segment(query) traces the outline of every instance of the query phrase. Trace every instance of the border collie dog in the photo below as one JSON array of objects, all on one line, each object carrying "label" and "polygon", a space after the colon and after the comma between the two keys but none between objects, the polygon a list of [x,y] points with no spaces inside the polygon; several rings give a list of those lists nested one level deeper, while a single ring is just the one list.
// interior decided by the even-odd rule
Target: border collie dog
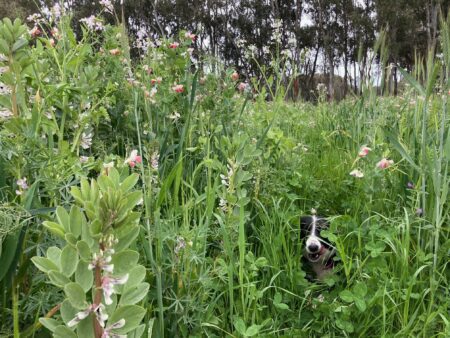
[{"label": "border collie dog", "polygon": [[300,222],[302,238],[304,241],[304,247],[305,247],[303,255],[306,260],[314,272],[318,280],[322,280],[331,273],[334,266],[334,258],[336,254],[336,249],[320,237],[320,231],[329,228],[329,223],[325,218],[315,215],[310,216],[304,216],[300,217]]}]

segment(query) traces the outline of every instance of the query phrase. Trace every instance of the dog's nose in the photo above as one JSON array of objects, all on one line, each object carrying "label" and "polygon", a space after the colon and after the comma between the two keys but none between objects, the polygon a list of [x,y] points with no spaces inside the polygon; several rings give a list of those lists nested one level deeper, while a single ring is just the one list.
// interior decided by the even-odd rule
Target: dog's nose
[{"label": "dog's nose", "polygon": [[311,253],[315,253],[319,251],[319,246],[317,244],[313,243],[311,243],[308,247],[308,251]]}]

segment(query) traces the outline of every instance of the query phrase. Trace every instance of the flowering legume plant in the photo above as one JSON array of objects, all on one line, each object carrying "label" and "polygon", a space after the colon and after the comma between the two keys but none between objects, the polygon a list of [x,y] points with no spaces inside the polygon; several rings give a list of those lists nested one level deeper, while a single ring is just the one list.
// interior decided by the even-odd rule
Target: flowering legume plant
[{"label": "flowering legume plant", "polygon": [[94,337],[98,338],[117,337],[126,337],[133,332],[134,336],[140,336],[145,328],[140,323],[146,312],[143,307],[137,305],[147,294],[150,284],[142,282],[146,274],[146,269],[138,264],[139,256],[138,252],[128,249],[139,233],[140,212],[132,211],[142,199],[142,192],[132,190],[140,177],[136,173],[123,178],[115,168],[111,168],[97,179],[89,183],[85,178],[81,182],[81,187],[72,187],[71,193],[78,205],[73,205],[68,213],[63,207],[56,208],[56,222],[48,221],[43,223],[47,229],[65,241],[66,245],[62,248],[55,246],[48,248],[46,257],[34,257],[32,260],[36,267],[47,274],[51,283],[63,289],[65,294],[65,300],[59,305],[62,322],[52,318],[42,318],[41,323],[51,331],[55,337]]}]

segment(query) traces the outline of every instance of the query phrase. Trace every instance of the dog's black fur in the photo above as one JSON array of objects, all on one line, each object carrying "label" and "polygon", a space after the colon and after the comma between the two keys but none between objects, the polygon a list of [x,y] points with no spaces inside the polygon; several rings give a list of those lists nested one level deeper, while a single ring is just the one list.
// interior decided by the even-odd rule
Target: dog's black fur
[{"label": "dog's black fur", "polygon": [[304,216],[300,217],[301,238],[304,244],[304,250],[303,255],[304,259],[313,270],[318,280],[322,280],[332,272],[334,265],[335,249],[320,236],[321,230],[329,228],[329,224],[325,217],[313,215],[311,216]]}]

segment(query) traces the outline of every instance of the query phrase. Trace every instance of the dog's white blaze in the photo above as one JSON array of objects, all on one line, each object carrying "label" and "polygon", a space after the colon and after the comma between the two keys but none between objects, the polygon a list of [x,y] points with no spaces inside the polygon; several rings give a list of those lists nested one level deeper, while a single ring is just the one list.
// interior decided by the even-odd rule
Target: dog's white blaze
[{"label": "dog's white blaze", "polygon": [[311,234],[308,238],[306,242],[306,247],[309,252],[308,248],[312,245],[315,244],[319,249],[319,251],[321,247],[321,243],[320,241],[316,234],[316,223],[317,219],[315,215],[313,215],[312,218],[313,220],[312,225]]}]

